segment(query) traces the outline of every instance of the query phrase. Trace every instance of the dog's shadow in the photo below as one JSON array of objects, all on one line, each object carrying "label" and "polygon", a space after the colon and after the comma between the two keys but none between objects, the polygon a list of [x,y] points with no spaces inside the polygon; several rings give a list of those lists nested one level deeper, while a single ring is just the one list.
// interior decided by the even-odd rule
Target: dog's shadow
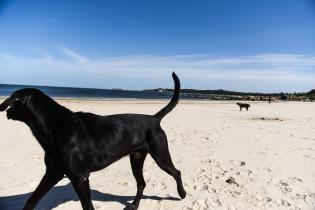
[{"label": "dog's shadow", "polygon": [[[71,201],[77,201],[79,200],[70,183],[63,186],[57,186],[50,190],[39,203],[36,209],[51,209],[56,207],[66,202]],[[0,197],[0,209],[11,210],[18,210],[23,209],[25,203],[30,196],[31,196],[32,192],[29,193]],[[118,202],[126,206],[133,200],[135,196],[123,196],[110,194],[91,189],[92,200],[96,201],[111,202]],[[172,197],[164,197],[143,195],[142,199],[161,200],[170,200],[177,201],[181,199]]]}]

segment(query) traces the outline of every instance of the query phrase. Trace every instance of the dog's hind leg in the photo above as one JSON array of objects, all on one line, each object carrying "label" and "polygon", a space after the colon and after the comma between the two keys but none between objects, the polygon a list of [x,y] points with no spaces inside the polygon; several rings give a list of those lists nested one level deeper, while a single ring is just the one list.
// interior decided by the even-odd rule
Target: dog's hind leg
[{"label": "dog's hind leg", "polygon": [[92,204],[90,190],[88,175],[84,175],[86,176],[70,177],[69,177],[75,190],[79,197],[83,210],[94,210],[94,208]]},{"label": "dog's hind leg", "polygon": [[126,207],[125,209],[131,210],[135,210],[138,208],[141,198],[143,194],[144,189],[146,185],[143,175],[143,166],[147,153],[146,151],[141,151],[137,152],[136,152],[130,155],[130,161],[132,169],[132,171],[137,183],[137,193],[135,198],[133,202]]},{"label": "dog's hind leg", "polygon": [[182,199],[186,197],[186,193],[183,187],[181,176],[181,172],[174,167],[176,166],[174,166],[168,149],[167,138],[164,132],[165,131],[161,131],[158,135],[153,137],[155,139],[152,141],[150,141],[150,153],[153,158],[160,168],[170,175],[174,178],[177,184],[177,190],[179,194],[179,195]]},{"label": "dog's hind leg", "polygon": [[47,170],[45,174],[40,183],[36,189],[28,200],[23,209],[24,210],[34,210],[36,205],[47,192],[56,184],[63,178],[64,174],[57,171]]}]

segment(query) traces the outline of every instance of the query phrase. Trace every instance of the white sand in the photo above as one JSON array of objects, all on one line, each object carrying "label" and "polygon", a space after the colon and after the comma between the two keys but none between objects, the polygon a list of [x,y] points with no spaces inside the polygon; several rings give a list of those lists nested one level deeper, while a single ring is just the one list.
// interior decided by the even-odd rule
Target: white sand
[{"label": "white sand", "polygon": [[[183,182],[187,192],[187,197],[183,200],[178,200],[175,181],[155,164],[151,157],[147,157],[144,168],[144,175],[147,185],[139,209],[151,210],[162,209],[182,210],[217,209],[299,209],[314,210],[315,206],[315,103],[307,103],[290,102],[282,103],[253,103],[249,111],[240,112],[234,102],[196,102],[182,101],[161,123],[166,132],[173,161],[175,165],[182,173]],[[8,121],[4,113],[0,113],[1,142],[0,147],[0,210],[20,210],[25,202],[37,185],[44,172],[43,152],[26,125],[20,122]],[[134,198],[136,191],[136,186],[129,163],[129,158],[124,158],[107,168],[91,175],[90,180],[94,205],[96,209],[121,209]],[[137,113],[154,114],[169,101],[146,101],[140,100],[130,101],[76,101],[64,100],[59,102],[75,111],[82,110],[104,115],[119,113]],[[81,209],[78,199],[67,179],[63,179],[57,186],[50,191],[40,203],[37,209]],[[230,184],[225,181],[232,176],[237,184]]]}]

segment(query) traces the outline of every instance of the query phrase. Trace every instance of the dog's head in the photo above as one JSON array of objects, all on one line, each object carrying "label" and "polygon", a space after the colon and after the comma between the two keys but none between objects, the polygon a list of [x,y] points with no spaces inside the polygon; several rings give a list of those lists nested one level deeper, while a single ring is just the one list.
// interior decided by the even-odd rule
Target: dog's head
[{"label": "dog's head", "polygon": [[6,111],[7,113],[7,118],[9,119],[16,120],[24,122],[27,120],[32,113],[32,111],[34,108],[32,104],[35,98],[39,96],[44,93],[36,89],[29,88],[25,89],[21,89],[16,91],[8,98],[2,103],[0,105],[0,112]]}]

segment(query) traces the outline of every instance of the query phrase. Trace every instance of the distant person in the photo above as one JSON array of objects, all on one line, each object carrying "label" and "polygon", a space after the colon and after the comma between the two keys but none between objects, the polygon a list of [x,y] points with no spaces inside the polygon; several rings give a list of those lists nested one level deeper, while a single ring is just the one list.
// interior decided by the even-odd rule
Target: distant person
[{"label": "distant person", "polygon": [[271,96],[269,96],[268,98],[268,102],[270,105],[271,101]]},{"label": "distant person", "polygon": [[240,102],[236,103],[240,108],[240,111],[242,111],[242,108],[246,108],[247,112],[250,106],[250,104],[244,103],[238,103]]}]

